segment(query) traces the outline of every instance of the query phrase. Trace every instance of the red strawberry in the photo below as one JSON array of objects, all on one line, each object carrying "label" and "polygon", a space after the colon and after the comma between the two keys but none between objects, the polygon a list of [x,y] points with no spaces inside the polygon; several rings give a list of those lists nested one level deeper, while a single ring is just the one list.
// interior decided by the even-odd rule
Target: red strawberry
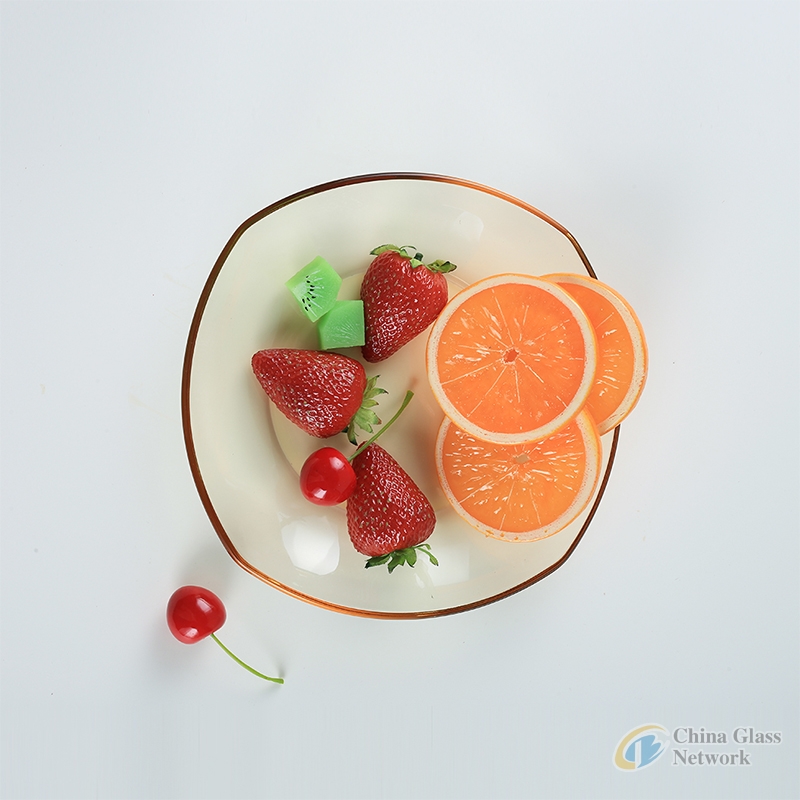
[{"label": "red strawberry", "polygon": [[370,252],[375,256],[363,279],[361,290],[365,319],[365,344],[362,348],[363,357],[370,362],[382,361],[393,354],[427,328],[436,318],[447,303],[449,290],[443,274],[456,268],[449,262],[435,261],[428,265],[422,263],[422,256],[414,248],[383,245]]},{"label": "red strawberry", "polygon": [[277,348],[259,351],[252,357],[252,369],[265,392],[285,416],[309,434],[322,438],[329,437],[347,430],[350,440],[355,443],[355,425],[372,433],[372,425],[381,422],[371,409],[375,404],[374,395],[385,391],[375,386],[375,377],[367,379],[363,366],[354,359],[337,353],[312,350]]},{"label": "red strawberry", "polygon": [[398,566],[406,563],[413,567],[416,562],[418,550],[424,552],[434,565],[438,564],[428,545],[422,543],[432,534],[436,521],[432,506],[420,489],[391,455],[377,444],[370,444],[352,460],[352,464],[357,477],[356,489],[348,499],[346,512],[349,536],[357,552],[370,556],[366,567],[388,564],[389,573]]}]

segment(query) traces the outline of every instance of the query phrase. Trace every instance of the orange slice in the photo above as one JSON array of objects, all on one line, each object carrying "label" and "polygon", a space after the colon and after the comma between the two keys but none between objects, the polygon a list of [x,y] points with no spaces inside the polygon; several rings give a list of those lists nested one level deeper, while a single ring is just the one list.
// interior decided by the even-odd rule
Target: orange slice
[{"label": "orange slice", "polygon": [[598,347],[595,381],[585,406],[592,415],[601,435],[613,429],[631,412],[641,395],[647,374],[648,354],[642,327],[632,308],[620,294],[610,287],[588,276],[561,273],[544,276],[569,292],[585,312],[593,326]]},{"label": "orange slice", "polygon": [[447,305],[431,328],[427,348],[427,369],[432,392],[447,417],[474,437],[498,443],[517,444],[543,439],[568,423],[584,405],[595,378],[596,348],[593,329],[585,313],[569,293],[552,282],[528,275],[502,274],[479,281],[458,293]]},{"label": "orange slice", "polygon": [[510,541],[529,542],[547,537],[563,529],[584,510],[595,493],[601,470],[601,446],[594,422],[588,413],[582,411],[560,431],[534,443],[519,445],[498,445],[475,438],[446,419],[442,422],[437,439],[435,457],[440,483],[447,498],[458,514],[471,525],[489,536]]}]

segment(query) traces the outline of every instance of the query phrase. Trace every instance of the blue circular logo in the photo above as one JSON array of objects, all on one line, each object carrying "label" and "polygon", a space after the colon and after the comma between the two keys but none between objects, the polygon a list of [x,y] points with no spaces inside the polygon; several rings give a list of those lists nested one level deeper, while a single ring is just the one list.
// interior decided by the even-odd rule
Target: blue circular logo
[{"label": "blue circular logo", "polygon": [[666,750],[669,742],[669,733],[662,725],[648,724],[634,729],[622,738],[614,751],[613,762],[616,767],[623,771],[634,771],[643,769],[655,763]]}]

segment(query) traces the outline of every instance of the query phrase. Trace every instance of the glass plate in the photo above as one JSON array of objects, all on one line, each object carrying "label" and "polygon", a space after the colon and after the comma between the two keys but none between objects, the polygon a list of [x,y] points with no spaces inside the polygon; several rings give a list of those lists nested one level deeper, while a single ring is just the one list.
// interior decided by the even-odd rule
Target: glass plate
[{"label": "glass plate", "polygon": [[[296,308],[283,282],[317,255],[323,255],[345,279],[340,297],[357,297],[360,278],[371,260],[370,251],[380,244],[414,245],[428,260],[447,259],[459,266],[450,276],[453,290],[495,273],[595,272],[576,240],[564,227],[528,204],[499,191],[466,180],[430,174],[394,173],[351,177],[300,191],[254,214],[236,230],[218,258],[203,289],[190,328],[183,369],[182,420],[189,463],[203,506],[228,553],[243,569],[287,594],[334,611],[377,618],[420,618],[461,612],[499,600],[544,578],[564,564],[586,532],[608,482],[620,428],[604,436],[602,478],[592,503],[569,527],[546,539],[525,544],[496,541],[471,528],[450,509],[434,477],[433,444],[442,415],[428,388],[424,359],[425,333],[385,362],[364,365],[390,393],[380,397],[379,414],[386,421],[399,405],[407,389],[415,391],[413,402],[380,442],[416,480],[437,510],[437,526],[429,542],[440,564],[437,568],[421,557],[415,567],[365,569],[365,558],[350,545],[343,507],[324,508],[305,502],[298,488],[297,471],[308,453],[322,445],[275,413],[251,372],[250,359],[256,351],[270,347],[315,346],[315,329]],[[346,441],[325,440],[349,453]],[[358,350],[342,351],[357,357]]]}]

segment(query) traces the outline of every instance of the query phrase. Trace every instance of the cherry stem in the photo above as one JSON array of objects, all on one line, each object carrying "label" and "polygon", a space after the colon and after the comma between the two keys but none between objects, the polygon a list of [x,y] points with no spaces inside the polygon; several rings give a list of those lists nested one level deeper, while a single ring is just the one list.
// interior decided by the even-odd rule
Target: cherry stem
[{"label": "cherry stem", "polygon": [[351,462],[389,428],[397,419],[409,403],[414,395],[413,391],[409,390],[406,395],[401,405],[397,411],[389,421],[370,438],[358,446],[358,447],[348,459]]},{"label": "cherry stem", "polygon": [[210,635],[213,640],[235,661],[244,668],[253,674],[265,680],[280,684],[284,684],[284,679],[271,677],[265,675],[255,670],[239,658],[222,643],[213,631]]}]

